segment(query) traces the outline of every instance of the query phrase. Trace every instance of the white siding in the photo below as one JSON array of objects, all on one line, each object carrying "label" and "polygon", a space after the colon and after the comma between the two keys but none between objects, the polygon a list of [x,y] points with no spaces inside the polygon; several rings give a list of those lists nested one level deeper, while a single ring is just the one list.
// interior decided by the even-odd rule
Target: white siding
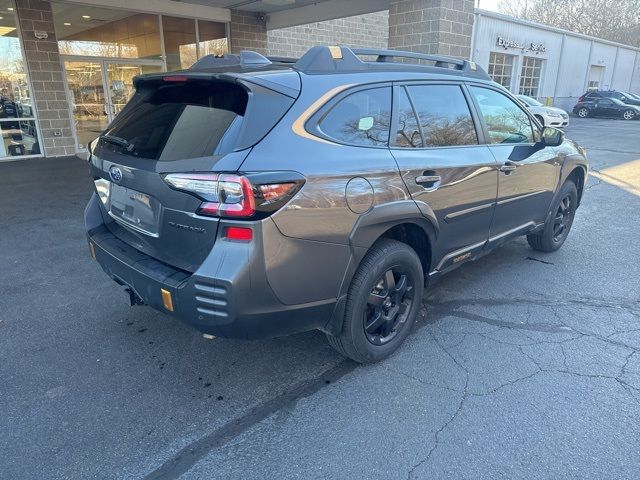
[{"label": "white siding", "polygon": [[555,92],[555,96],[560,97],[576,97],[580,95],[585,91],[588,72],[591,64],[589,58],[591,42],[588,40],[567,35],[565,41],[564,48],[560,62],[560,73],[558,77],[558,84]]},{"label": "white siding", "polygon": [[631,82],[630,81],[633,74],[633,70],[636,57],[636,52],[632,50],[620,48],[618,52],[618,58],[617,60],[611,88],[624,91],[629,91]]},{"label": "white siding", "polygon": [[[552,97],[554,104],[569,110],[576,100],[586,90],[588,73],[592,65],[604,67],[601,89],[610,89],[629,90],[635,93],[640,93],[640,53],[637,49],[582,35],[513,18],[492,12],[477,10],[474,28],[472,59],[487,70],[490,52],[495,51],[515,55],[513,89],[516,90],[520,84],[519,78],[523,56],[532,56],[543,59],[544,63],[540,81],[539,98]],[[545,52],[533,52],[516,48],[505,49],[496,45],[498,36],[527,46],[531,43],[543,44],[546,48]]]}]

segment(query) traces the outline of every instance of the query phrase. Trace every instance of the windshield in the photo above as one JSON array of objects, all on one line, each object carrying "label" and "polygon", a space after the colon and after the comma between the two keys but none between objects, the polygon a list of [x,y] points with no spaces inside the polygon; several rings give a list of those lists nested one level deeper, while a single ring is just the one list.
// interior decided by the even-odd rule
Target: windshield
[{"label": "windshield", "polygon": [[543,106],[543,104],[535,99],[531,97],[523,95],[520,95],[517,97],[527,105],[530,106]]},{"label": "windshield", "polygon": [[158,160],[177,160],[209,156],[233,149],[245,111],[248,97],[246,91],[237,85],[224,82],[188,82],[176,84],[163,84],[137,92],[131,102],[115,120],[102,138],[104,145],[122,154]]}]

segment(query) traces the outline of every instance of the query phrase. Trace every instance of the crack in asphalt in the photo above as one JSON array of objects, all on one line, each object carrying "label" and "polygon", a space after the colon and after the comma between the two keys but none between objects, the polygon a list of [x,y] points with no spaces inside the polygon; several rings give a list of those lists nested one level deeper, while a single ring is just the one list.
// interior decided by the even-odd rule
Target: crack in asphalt
[{"label": "crack in asphalt", "polygon": [[[544,373],[562,373],[591,378],[604,378],[614,380],[631,395],[630,390],[640,392],[640,388],[636,388],[621,378],[627,366],[637,349],[623,342],[608,338],[614,335],[638,329],[615,332],[607,337],[577,330],[561,321],[557,309],[563,306],[583,306],[606,309],[623,309],[635,316],[640,316],[636,311],[640,306],[640,302],[617,303],[590,299],[576,299],[560,302],[548,299],[515,298],[503,299],[458,299],[430,303],[428,297],[425,301],[431,313],[426,320],[418,321],[415,329],[421,329],[449,316],[486,324],[501,328],[512,329],[525,331],[555,334],[572,333],[579,336],[560,341],[548,340],[538,340],[524,345],[537,345],[557,343],[564,344],[586,336],[597,338],[604,342],[633,350],[627,355],[619,376],[593,375],[574,372],[568,368],[566,353],[562,344],[563,370],[545,369],[522,349],[523,345],[502,341],[477,332],[456,332],[464,337],[450,348],[460,345],[468,335],[478,335],[495,342],[518,346],[520,353],[532,361],[538,370],[530,374],[503,383],[484,393],[469,392],[470,371],[433,334],[429,333],[438,347],[465,373],[465,384],[462,390],[431,383],[387,366],[385,368],[422,384],[457,392],[461,394],[457,407],[449,419],[440,426],[434,435],[434,444],[424,458],[411,467],[407,478],[412,478],[418,468],[428,462],[440,444],[441,435],[459,415],[470,396],[479,397],[494,394],[500,390]],[[312,395],[358,368],[358,364],[348,360],[344,360],[316,377],[300,382],[278,396],[256,406],[243,415],[225,424],[219,428],[182,448],[159,467],[145,476],[145,480],[176,479],[188,471],[200,460],[215,449],[222,447],[270,416],[286,408],[291,408],[301,399]],[[489,306],[500,306],[526,303],[528,308],[527,317],[531,316],[530,306],[553,306],[554,315],[560,324],[532,323],[515,323],[459,310],[464,306],[474,305]],[[640,399],[633,398],[640,403]]]},{"label": "crack in asphalt", "polygon": [[461,411],[468,396],[468,387],[470,374],[467,368],[455,358],[453,354],[439,342],[435,336],[430,334],[434,341],[445,354],[457,365],[465,372],[465,383],[463,391],[456,410],[451,416],[434,434],[434,443],[424,459],[415,464],[408,472],[408,480],[412,479],[416,470],[421,466],[430,460],[431,457],[440,444],[440,435],[457,417]]},{"label": "crack in asphalt", "polygon": [[[563,324],[565,328],[561,332],[572,332],[580,335],[558,342],[553,342],[542,340],[525,345],[540,345],[550,343],[559,343],[562,356],[563,369],[553,369],[543,368],[535,358],[524,351],[522,345],[518,345],[518,350],[536,366],[537,370],[530,374],[503,383],[484,393],[474,393],[468,391],[470,372],[457,358],[432,335],[435,342],[466,374],[465,384],[458,407],[454,413],[435,433],[435,442],[425,457],[411,467],[408,473],[408,479],[414,478],[416,470],[428,462],[440,444],[441,435],[459,415],[463,408],[466,400],[469,396],[480,397],[492,395],[504,388],[526,381],[543,374],[555,373],[564,374],[585,378],[592,378],[613,380],[640,405],[640,399],[633,395],[630,390],[640,393],[640,388],[631,385],[622,378],[631,359],[639,351],[635,347],[619,342],[609,340],[609,338],[590,333],[581,332]],[[598,374],[589,374],[572,371],[568,365],[566,352],[563,344],[571,342],[583,337],[592,337],[631,350],[626,356],[617,376]],[[450,316],[462,318],[507,328],[526,329],[526,324],[516,324],[464,312],[454,310],[449,312]],[[590,300],[588,305],[606,308],[636,308],[636,301],[629,306],[597,302]],[[478,335],[498,343],[512,344],[498,340],[481,333],[466,332],[462,335]],[[549,324],[535,324],[536,332],[539,327],[554,327]],[[450,304],[457,305],[457,301],[441,302],[439,306]],[[583,304],[583,301],[570,301],[569,304]],[[549,333],[560,333],[551,329],[542,331]],[[554,317],[559,318],[556,309],[554,309]],[[488,302],[502,304],[502,300]],[[538,301],[529,303],[539,305]],[[476,300],[468,303],[478,303]],[[447,311],[441,310],[442,315]],[[513,303],[512,300],[505,303]]]},{"label": "crack in asphalt", "polygon": [[358,364],[346,359],[318,376],[310,380],[300,382],[290,389],[278,396],[253,408],[245,414],[184,447],[158,468],[146,475],[144,480],[176,479],[186,472],[211,451],[224,445],[248,430],[253,426],[284,408],[290,408],[300,400],[317,392],[327,385],[333,383],[357,368]]}]

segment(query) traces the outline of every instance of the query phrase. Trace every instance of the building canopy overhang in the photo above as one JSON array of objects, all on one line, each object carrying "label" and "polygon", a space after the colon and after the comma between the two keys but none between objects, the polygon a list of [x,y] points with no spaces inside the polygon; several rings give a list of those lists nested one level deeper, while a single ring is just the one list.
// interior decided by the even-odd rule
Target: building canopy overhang
[{"label": "building canopy overhang", "polygon": [[179,2],[168,0],[137,0],[134,4],[127,0],[62,0],[66,3],[73,3],[111,8],[132,9],[143,12],[173,15],[186,15],[203,19],[226,22],[230,22],[230,10],[238,10],[263,15],[267,26],[269,30],[370,13],[384,10],[389,8],[389,0],[183,0]]}]

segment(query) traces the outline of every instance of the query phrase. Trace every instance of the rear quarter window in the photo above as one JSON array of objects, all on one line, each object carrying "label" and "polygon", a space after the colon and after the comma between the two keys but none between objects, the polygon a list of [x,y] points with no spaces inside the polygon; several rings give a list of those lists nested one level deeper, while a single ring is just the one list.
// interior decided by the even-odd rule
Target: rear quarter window
[{"label": "rear quarter window", "polygon": [[391,87],[381,87],[354,92],[342,99],[328,111],[320,121],[319,126],[320,131],[328,137],[341,143],[353,145],[382,147],[388,145],[391,116]]},{"label": "rear quarter window", "polygon": [[233,149],[244,116],[248,98],[246,91],[240,86],[223,82],[188,82],[184,84],[164,84],[158,87],[143,89],[136,94],[129,105],[114,121],[106,133],[126,140],[133,145],[128,155],[164,161],[194,158],[224,153]]}]

